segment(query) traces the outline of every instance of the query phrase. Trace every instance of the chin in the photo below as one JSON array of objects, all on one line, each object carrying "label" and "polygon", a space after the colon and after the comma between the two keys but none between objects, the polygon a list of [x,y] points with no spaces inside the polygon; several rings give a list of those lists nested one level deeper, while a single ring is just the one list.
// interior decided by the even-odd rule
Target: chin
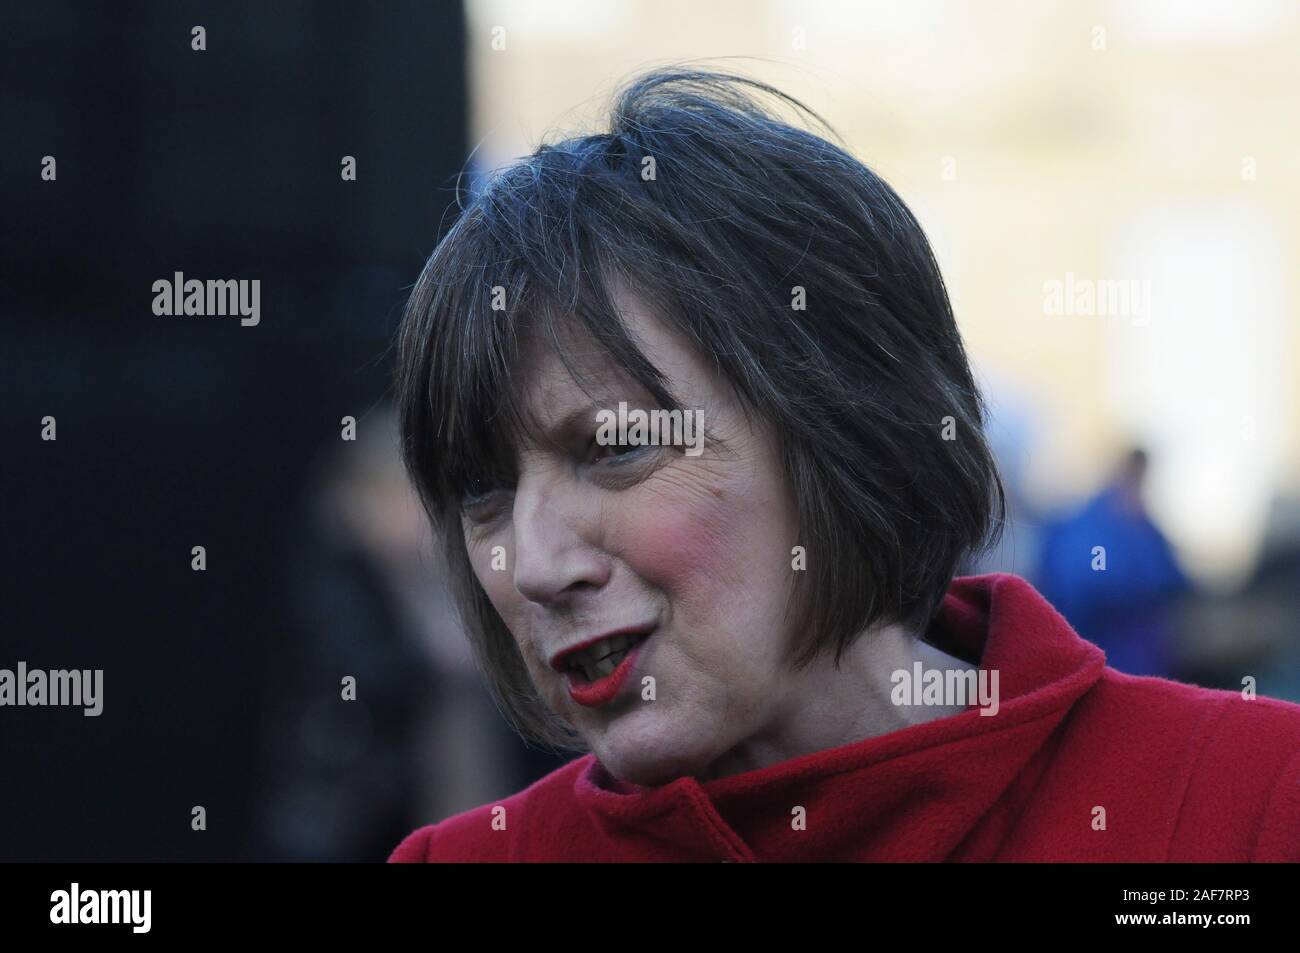
[{"label": "chin", "polygon": [[683,776],[700,774],[710,762],[710,757],[699,745],[684,742],[682,738],[660,731],[650,734],[628,730],[619,731],[616,726],[601,737],[596,739],[592,749],[603,766],[609,773],[623,782],[645,787],[661,786]]}]

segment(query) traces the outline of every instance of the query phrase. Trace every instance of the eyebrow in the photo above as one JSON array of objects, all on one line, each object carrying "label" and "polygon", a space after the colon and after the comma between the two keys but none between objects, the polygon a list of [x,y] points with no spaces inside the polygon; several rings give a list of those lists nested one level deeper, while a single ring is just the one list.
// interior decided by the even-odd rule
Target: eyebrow
[{"label": "eyebrow", "polygon": [[[615,410],[620,402],[603,396],[601,400],[593,400],[590,404],[577,406],[557,417],[547,425],[539,428],[540,442],[555,447],[562,447],[575,438],[594,434],[598,426],[596,416],[601,410],[608,409]],[[628,405],[629,409],[639,407],[649,409],[659,406],[651,396],[644,400],[634,400],[625,395],[620,399]]]},{"label": "eyebrow", "polygon": [[541,441],[555,446],[562,445],[578,436],[586,436],[589,430],[594,433],[597,425],[596,416],[604,405],[594,400],[590,405],[577,406],[552,421],[541,429]]}]

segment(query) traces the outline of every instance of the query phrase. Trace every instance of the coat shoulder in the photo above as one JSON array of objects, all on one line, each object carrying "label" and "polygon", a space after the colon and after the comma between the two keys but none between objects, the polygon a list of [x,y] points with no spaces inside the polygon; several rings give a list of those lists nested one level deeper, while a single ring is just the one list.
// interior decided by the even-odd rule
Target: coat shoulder
[{"label": "coat shoulder", "polygon": [[574,784],[593,756],[587,755],[569,762],[520,791],[501,800],[483,804],[435,823],[418,828],[403,839],[388,857],[389,863],[502,862],[518,859],[512,855],[518,840],[507,833],[511,831],[511,818],[518,820],[545,805],[547,813],[554,813],[554,806],[565,803],[570,799]]},{"label": "coat shoulder", "polygon": [[[1080,707],[1072,730],[1082,747],[1091,748],[1108,771],[1134,785],[1130,790],[1159,787],[1161,800],[1173,807],[1168,860],[1214,859],[1267,860],[1300,860],[1300,704],[1228,690],[1207,689],[1166,679],[1130,676],[1108,668]],[[1209,843],[1218,843],[1217,852],[1207,852]]]},{"label": "coat shoulder", "polygon": [[1159,744],[1175,756],[1190,756],[1212,767],[1244,748],[1250,748],[1248,761],[1260,771],[1277,770],[1300,750],[1300,704],[1236,691],[1205,688],[1162,678],[1131,676],[1108,668],[1080,709],[1086,718],[1127,726],[1133,735]]},{"label": "coat shoulder", "polygon": [[1248,697],[1241,691],[1206,688],[1166,678],[1129,675],[1108,667],[1090,695],[1104,704],[1129,706],[1140,704],[1152,710],[1168,713],[1175,716],[1194,716],[1207,710],[1222,706],[1224,712],[1234,719],[1244,716],[1250,719],[1258,719],[1294,729],[1300,725],[1300,704],[1261,695]]}]

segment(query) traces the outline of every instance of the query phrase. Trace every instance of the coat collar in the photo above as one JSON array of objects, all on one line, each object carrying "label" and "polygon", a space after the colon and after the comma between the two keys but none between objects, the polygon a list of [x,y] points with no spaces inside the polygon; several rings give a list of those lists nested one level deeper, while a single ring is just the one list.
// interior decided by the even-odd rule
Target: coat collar
[{"label": "coat collar", "polygon": [[[984,716],[976,709],[729,777],[703,782],[687,776],[656,788],[639,788],[616,781],[590,754],[575,781],[574,794],[608,837],[647,856],[746,861],[975,859],[1006,837],[1005,823],[978,824],[1011,787],[1018,787],[1027,798],[1051,754],[1053,734],[1076,701],[1100,678],[1105,662],[1102,650],[1082,639],[1027,581],[1010,573],[955,578],[927,637],[957,656],[979,660],[980,668],[999,671],[1000,707],[996,716]],[[798,807],[804,810],[805,830],[791,824]]]}]

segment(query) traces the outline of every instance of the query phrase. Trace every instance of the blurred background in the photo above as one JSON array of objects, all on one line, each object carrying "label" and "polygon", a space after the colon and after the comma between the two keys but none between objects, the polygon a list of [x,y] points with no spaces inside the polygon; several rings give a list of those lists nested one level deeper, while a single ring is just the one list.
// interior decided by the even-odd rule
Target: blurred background
[{"label": "blurred background", "polygon": [[[104,714],[43,708],[0,709],[0,860],[382,860],[409,829],[513,792],[564,761],[511,735],[474,672],[425,523],[400,470],[390,402],[391,344],[406,293],[453,214],[456,190],[550,137],[593,130],[618,83],[642,69],[687,59],[764,78],[821,112],[853,152],[895,186],[928,230],[992,413],[990,429],[1013,505],[1003,543],[962,569],[1024,574],[1120,669],[1238,690],[1249,675],[1260,694],[1300,701],[1300,304],[1300,5],[1279,2],[841,2],[806,0],[471,0],[363,5],[147,2],[110,6],[48,2],[0,10],[0,422],[2,432],[0,668],[104,668]],[[151,283],[179,271],[188,277],[261,279],[261,321],[153,315]],[[43,417],[57,419],[57,441],[41,440]],[[192,807],[206,808],[207,830],[191,830]],[[341,702],[341,681],[356,678],[356,701]],[[207,569],[190,568],[196,545],[206,547]],[[344,156],[356,159],[355,181],[340,176]],[[56,158],[57,178],[42,179],[44,156]]]}]

